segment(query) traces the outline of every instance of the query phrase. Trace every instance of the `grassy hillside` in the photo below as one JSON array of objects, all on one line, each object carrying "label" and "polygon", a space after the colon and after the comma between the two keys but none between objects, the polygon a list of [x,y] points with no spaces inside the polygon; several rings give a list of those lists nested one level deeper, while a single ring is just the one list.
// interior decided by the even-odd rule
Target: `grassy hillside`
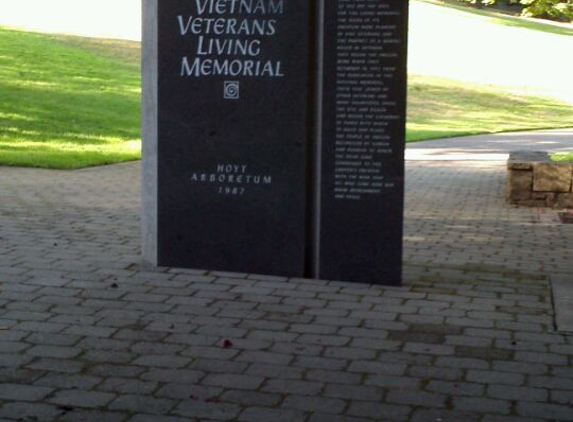
[{"label": "grassy hillside", "polygon": [[573,127],[573,85],[571,81],[573,62],[565,52],[573,50],[573,26],[544,23],[461,6],[446,6],[435,0],[412,0],[410,13],[409,58],[408,139],[412,141],[473,134],[533,129]]},{"label": "grassy hillside", "polygon": [[409,142],[447,137],[510,131],[569,127],[573,127],[573,105],[552,98],[524,95],[507,87],[477,84],[430,76],[410,75],[409,80],[407,138]]},{"label": "grassy hillside", "polygon": [[[514,18],[484,16],[413,0],[410,41],[410,67],[407,138],[412,141],[473,134],[544,128],[573,127],[573,90],[571,84],[571,60],[561,51],[568,51],[573,39],[566,30],[556,33],[541,27],[519,26]],[[136,42],[29,33],[0,27],[0,165],[35,166],[49,168],[77,168],[139,159],[141,155],[140,110],[140,45]],[[513,43],[513,39],[526,40],[528,48],[536,47],[534,54]],[[450,35],[462,29],[464,33],[463,41]]]},{"label": "grassy hillside", "polygon": [[140,159],[140,100],[139,43],[121,41],[107,42],[74,37],[54,36],[17,31],[0,28],[0,164],[57,168],[75,168]]}]

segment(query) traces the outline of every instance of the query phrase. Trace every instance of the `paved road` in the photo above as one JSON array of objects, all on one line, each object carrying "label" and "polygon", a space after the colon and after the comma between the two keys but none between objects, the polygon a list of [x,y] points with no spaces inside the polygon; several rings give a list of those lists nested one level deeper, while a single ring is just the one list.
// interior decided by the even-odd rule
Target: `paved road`
[{"label": "paved road", "polygon": [[503,202],[504,166],[501,161],[408,161],[407,169],[404,287],[392,288],[372,285],[147,267],[139,261],[139,163],[134,163],[70,172],[0,167],[0,420],[141,422],[238,421],[354,422],[377,421],[534,422],[572,420],[573,397],[573,336],[554,331],[549,276],[573,274],[573,227],[558,223],[556,211],[511,208]]},{"label": "paved road", "polygon": [[542,150],[550,152],[573,151],[573,128],[565,129],[536,131],[516,132],[470,136],[412,143],[408,144],[406,154],[407,160],[439,160],[502,161],[507,160],[510,151],[517,150]]}]

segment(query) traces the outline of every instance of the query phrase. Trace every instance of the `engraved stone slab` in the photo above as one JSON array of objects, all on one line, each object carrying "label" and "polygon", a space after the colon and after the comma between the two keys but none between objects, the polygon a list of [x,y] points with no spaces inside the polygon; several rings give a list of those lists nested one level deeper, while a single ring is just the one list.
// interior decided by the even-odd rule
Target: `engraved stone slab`
[{"label": "engraved stone slab", "polygon": [[156,265],[388,284],[401,283],[406,89],[406,61],[408,2],[399,0],[151,0],[144,0],[143,82],[144,86],[143,250],[145,259]]},{"label": "engraved stone slab", "polygon": [[406,83],[406,61],[408,2],[401,0],[334,0],[325,2],[323,107],[320,188],[320,232],[318,238],[318,274],[320,278],[399,284],[401,279],[404,173]]},{"label": "engraved stone slab", "polygon": [[307,1],[277,0],[224,1],[212,0],[156,0],[157,14],[157,175],[157,239],[155,263],[159,265],[296,276],[303,276],[306,248],[307,164],[309,101],[309,5]]}]

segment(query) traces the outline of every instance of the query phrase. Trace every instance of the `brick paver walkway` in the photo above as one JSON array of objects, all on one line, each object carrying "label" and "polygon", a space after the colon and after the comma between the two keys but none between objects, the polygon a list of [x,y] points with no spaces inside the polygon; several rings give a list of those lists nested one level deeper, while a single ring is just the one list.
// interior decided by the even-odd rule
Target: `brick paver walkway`
[{"label": "brick paver walkway", "polygon": [[181,422],[185,421],[336,422],[387,421],[524,422],[573,421],[573,336],[554,332],[549,274],[573,274],[573,227],[558,223],[555,211],[510,208],[503,203],[504,169],[502,162],[408,162],[405,249],[405,286],[401,288],[196,271],[146,268],[139,261],[139,163],[70,172],[0,168],[0,421],[80,421]]}]

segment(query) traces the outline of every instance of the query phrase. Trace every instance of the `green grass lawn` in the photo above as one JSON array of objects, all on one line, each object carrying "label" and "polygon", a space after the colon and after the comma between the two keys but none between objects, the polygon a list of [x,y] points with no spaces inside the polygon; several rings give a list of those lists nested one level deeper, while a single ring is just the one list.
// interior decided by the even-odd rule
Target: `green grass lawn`
[{"label": "green grass lawn", "polygon": [[458,82],[453,80],[427,76],[410,75],[409,80],[407,138],[409,142],[446,137],[520,130],[573,127],[573,105],[560,102],[554,99],[531,96],[517,95],[507,88]]},{"label": "green grass lawn", "polygon": [[109,42],[72,37],[55,36],[17,31],[0,28],[0,164],[52,168],[77,168],[139,159],[141,155],[140,109],[139,44],[119,41]]},{"label": "green grass lawn", "polygon": [[551,160],[557,162],[573,162],[573,152],[559,152],[550,155]]},{"label": "green grass lawn", "polygon": [[[141,155],[140,110],[140,45],[136,42],[94,39],[21,32],[0,27],[0,165],[11,165],[66,169],[120,162],[139,159]],[[573,105],[553,99],[525,95],[517,89],[464,82],[431,76],[409,75],[407,140],[412,141],[484,133],[547,128],[573,127]]]}]

